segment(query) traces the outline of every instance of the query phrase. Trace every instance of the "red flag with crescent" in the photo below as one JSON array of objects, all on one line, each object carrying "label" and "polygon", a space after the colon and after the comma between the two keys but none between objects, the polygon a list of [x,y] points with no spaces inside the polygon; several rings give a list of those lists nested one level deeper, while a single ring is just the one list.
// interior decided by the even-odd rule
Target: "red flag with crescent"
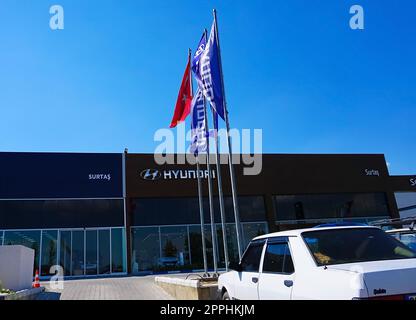
[{"label": "red flag with crescent", "polygon": [[188,63],[184,74],[181,86],[179,91],[178,98],[176,103],[174,115],[171,123],[170,128],[174,128],[180,123],[184,121],[190,113],[192,99],[193,99],[192,95],[192,91],[191,80],[192,82],[191,73],[191,62],[188,58]]}]

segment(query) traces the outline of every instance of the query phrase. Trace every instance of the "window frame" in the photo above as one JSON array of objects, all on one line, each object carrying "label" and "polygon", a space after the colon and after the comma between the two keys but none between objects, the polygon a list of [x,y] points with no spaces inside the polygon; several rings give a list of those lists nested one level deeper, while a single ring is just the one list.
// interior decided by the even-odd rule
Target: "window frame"
[{"label": "window frame", "polygon": [[[263,252],[261,271],[262,274],[277,275],[283,275],[288,276],[293,275],[296,273],[296,269],[293,257],[291,246],[289,239],[289,237],[281,237],[277,238],[271,238],[267,239]],[[264,271],[264,264],[266,256],[267,249],[269,245],[273,245],[276,244],[280,244],[287,245],[292,262],[293,268],[293,272],[289,273],[285,272],[283,272],[284,263],[284,259],[282,267],[282,272],[278,272]],[[287,254],[285,254],[285,259]]]}]

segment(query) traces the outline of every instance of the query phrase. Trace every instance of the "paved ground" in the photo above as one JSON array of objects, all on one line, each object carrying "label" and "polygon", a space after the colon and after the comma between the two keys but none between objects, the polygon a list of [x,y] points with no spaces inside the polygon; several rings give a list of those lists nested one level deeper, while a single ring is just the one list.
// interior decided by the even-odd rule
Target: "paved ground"
[{"label": "paved ground", "polygon": [[97,279],[75,280],[65,281],[63,290],[51,290],[48,282],[40,283],[46,288],[46,292],[41,294],[37,300],[173,300],[173,298],[162,289],[155,284],[154,280],[155,276],[149,276],[145,277],[137,277],[115,278]]}]

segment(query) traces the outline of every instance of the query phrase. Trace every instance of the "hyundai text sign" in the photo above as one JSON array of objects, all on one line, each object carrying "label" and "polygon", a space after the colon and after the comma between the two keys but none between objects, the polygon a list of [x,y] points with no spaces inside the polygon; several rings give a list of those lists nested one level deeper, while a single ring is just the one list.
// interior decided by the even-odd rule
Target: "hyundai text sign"
[{"label": "hyundai text sign", "polygon": [[[144,180],[148,181],[167,180],[192,180],[197,179],[199,174],[199,178],[206,179],[209,177],[209,171],[207,170],[164,170],[150,169],[146,169],[140,172],[140,177]],[[215,179],[216,177],[216,172],[212,169],[211,177]]]}]

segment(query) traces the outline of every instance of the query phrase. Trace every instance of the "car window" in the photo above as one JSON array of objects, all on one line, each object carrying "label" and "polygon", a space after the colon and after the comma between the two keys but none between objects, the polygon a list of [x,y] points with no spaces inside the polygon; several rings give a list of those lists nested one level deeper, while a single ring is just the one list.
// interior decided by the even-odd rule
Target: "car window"
[{"label": "car window", "polygon": [[400,239],[399,240],[407,246],[415,251],[416,251],[416,233],[405,233],[400,235]]},{"label": "car window", "polygon": [[398,233],[396,234],[390,234],[391,236],[395,238],[395,239],[400,241],[400,234]]},{"label": "car window", "polygon": [[259,270],[260,262],[264,244],[264,241],[260,242],[254,242],[250,244],[241,262],[242,271],[245,272],[259,272]]},{"label": "car window", "polygon": [[283,269],[283,273],[286,274],[293,274],[295,271],[294,265],[293,263],[292,256],[288,245],[286,251],[286,252]]},{"label": "car window", "polygon": [[411,259],[416,258],[416,252],[380,229],[372,228],[352,228],[348,229],[342,229],[320,230],[305,232],[302,235],[314,258],[319,266],[342,264],[361,262],[389,260],[406,259]]},{"label": "car window", "polygon": [[267,245],[264,261],[263,268],[263,272],[268,273],[273,273],[290,274],[294,273],[294,267],[288,243],[272,243]]}]

